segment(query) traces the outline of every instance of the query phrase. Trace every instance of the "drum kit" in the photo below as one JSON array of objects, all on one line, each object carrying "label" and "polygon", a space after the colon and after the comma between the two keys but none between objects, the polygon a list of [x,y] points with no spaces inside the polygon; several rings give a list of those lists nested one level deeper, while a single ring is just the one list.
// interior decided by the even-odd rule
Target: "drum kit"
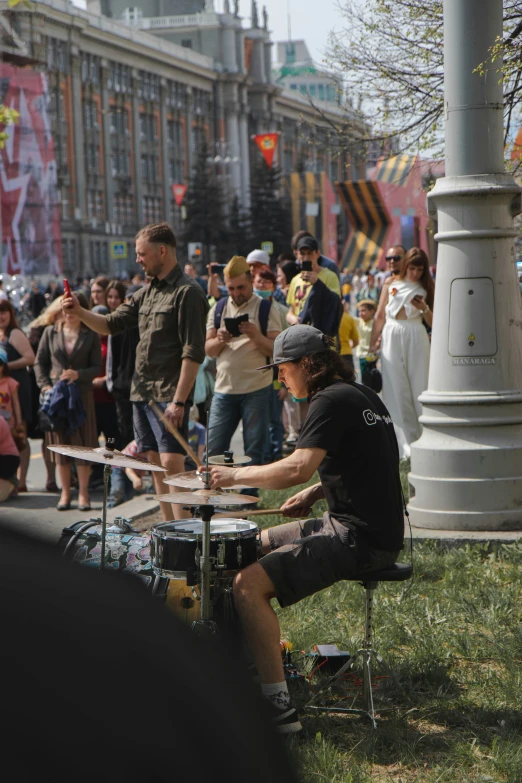
[{"label": "drum kit", "polygon": [[[209,465],[233,466],[250,462],[250,457],[235,457],[230,451],[221,456],[207,457],[206,464],[196,471],[164,477],[164,483],[183,490],[155,496],[156,500],[183,505],[184,509],[192,512],[194,518],[157,524],[151,531],[150,548],[151,566],[157,582],[168,580],[183,580],[186,587],[199,603],[199,617],[193,620],[192,629],[201,636],[211,636],[219,631],[213,619],[213,607],[217,600],[227,595],[231,598],[233,578],[237,572],[258,560],[258,526],[244,519],[219,517],[212,521],[216,510],[258,503],[257,496],[241,495],[238,490],[249,488],[243,485],[236,485],[229,490],[211,489]],[[137,470],[166,471],[163,467],[124,454],[114,448],[114,441],[108,440],[105,446],[97,449],[63,445],[48,446],[51,450],[64,456],[104,464],[104,487],[101,535],[100,569],[104,569],[106,562],[107,532],[107,505],[112,468],[130,468]],[[182,606],[186,602],[187,590],[183,590]]]}]

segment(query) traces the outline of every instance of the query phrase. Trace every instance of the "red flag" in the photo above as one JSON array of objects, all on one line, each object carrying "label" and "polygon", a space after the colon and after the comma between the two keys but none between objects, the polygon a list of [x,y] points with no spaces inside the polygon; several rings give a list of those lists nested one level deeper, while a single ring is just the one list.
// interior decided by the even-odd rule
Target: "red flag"
[{"label": "red flag", "polygon": [[279,139],[279,133],[275,132],[273,133],[259,134],[254,136],[254,139],[260,150],[269,168],[272,167],[275,153]]},{"label": "red flag", "polygon": [[172,189],[176,205],[179,207],[182,205],[186,193],[189,186],[182,184],[172,184]]}]

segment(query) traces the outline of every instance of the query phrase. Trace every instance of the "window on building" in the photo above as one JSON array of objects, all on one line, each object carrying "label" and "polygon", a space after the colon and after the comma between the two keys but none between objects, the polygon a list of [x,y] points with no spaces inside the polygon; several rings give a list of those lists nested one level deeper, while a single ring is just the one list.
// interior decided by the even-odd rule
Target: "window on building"
[{"label": "window on building", "polygon": [[192,40],[190,39],[182,39],[181,43],[182,47],[190,49],[192,49]]},{"label": "window on building", "polygon": [[95,216],[98,221],[103,222],[105,218],[104,200],[103,193],[99,191],[96,191],[95,198]]},{"label": "window on building", "polygon": [[315,96],[316,94],[316,86],[315,84],[311,84],[309,87],[309,93],[311,96]]},{"label": "window on building", "polygon": [[307,90],[306,84],[301,84],[300,87],[300,91],[302,94],[306,94]]},{"label": "window on building", "polygon": [[293,82],[290,86],[290,89],[295,90],[299,89],[298,88],[298,85],[294,83]]},{"label": "window on building", "polygon": [[320,100],[324,100],[324,86],[323,84],[319,84],[318,87],[318,96]]}]

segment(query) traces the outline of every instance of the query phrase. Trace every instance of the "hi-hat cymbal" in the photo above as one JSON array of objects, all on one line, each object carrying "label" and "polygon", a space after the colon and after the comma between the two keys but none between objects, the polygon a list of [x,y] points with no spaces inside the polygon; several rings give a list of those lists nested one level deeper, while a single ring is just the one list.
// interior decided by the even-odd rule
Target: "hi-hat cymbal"
[{"label": "hi-hat cymbal", "polygon": [[233,456],[233,462],[227,462],[225,459],[225,455],[217,455],[208,458],[209,464],[223,466],[234,467],[234,466],[247,464],[251,462],[252,458],[245,455]]},{"label": "hi-hat cymbal", "polygon": [[[195,490],[204,489],[204,483],[201,474],[197,471],[192,471],[173,475],[169,475],[162,479],[163,483],[187,489]],[[250,489],[252,485],[235,484],[227,488],[233,490]]]},{"label": "hi-hat cymbal", "polygon": [[131,468],[136,470],[167,471],[164,467],[150,463],[150,462],[126,455],[119,451],[115,450],[112,451],[103,447],[95,449],[85,447],[69,445],[54,445],[46,447],[50,450],[67,457],[108,465],[112,467],[127,468]]},{"label": "hi-hat cymbal", "polygon": [[167,502],[192,506],[205,505],[211,505],[217,507],[224,507],[237,505],[252,504],[259,502],[259,497],[225,492],[217,490],[199,490],[191,493],[171,493],[155,496],[155,499],[162,502]]}]

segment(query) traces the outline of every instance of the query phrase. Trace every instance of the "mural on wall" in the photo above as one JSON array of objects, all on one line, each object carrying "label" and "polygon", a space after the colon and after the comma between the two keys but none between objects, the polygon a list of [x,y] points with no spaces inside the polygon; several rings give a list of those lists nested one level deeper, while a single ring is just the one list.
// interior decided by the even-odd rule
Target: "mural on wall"
[{"label": "mural on wall", "polygon": [[32,276],[45,274],[58,275],[62,272],[62,260],[57,173],[49,107],[49,93],[46,75],[0,63],[0,102],[20,113],[18,123],[6,127],[7,139],[0,155],[0,198],[2,241],[1,269],[11,275],[23,274]]}]

